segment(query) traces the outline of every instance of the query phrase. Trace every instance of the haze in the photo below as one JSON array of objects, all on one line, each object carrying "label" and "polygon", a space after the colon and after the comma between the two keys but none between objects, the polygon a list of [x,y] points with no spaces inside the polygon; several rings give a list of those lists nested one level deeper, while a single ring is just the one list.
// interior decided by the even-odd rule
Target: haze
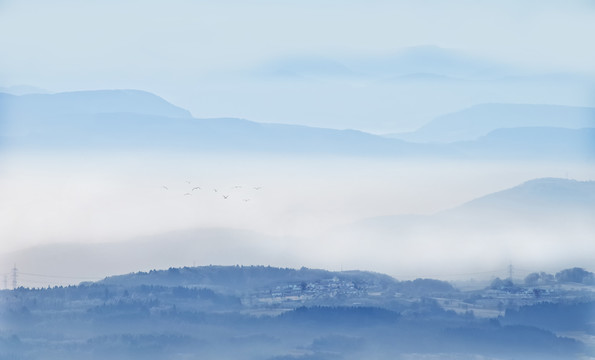
[{"label": "haze", "polygon": [[[590,1],[514,1],[480,2],[458,0],[447,4],[439,1],[197,2],[0,1],[0,203],[1,273],[6,275],[17,261],[23,272],[59,275],[43,284],[68,283],[67,276],[100,277],[114,273],[208,263],[359,269],[381,271],[400,277],[485,273],[496,276],[511,263],[531,271],[590,265],[593,204],[576,201],[561,207],[557,217],[550,212],[568,188],[582,195],[594,177],[595,48],[590,46],[595,28],[595,8]],[[444,216],[467,202],[532,181],[536,189],[546,186],[546,193],[503,207],[492,217],[488,205],[477,212],[483,217],[462,224]],[[90,258],[69,250],[41,261],[35,254],[47,253],[54,246],[81,246]],[[200,254],[173,240],[181,232],[200,245]],[[515,212],[526,202],[548,205],[530,215]],[[102,265],[90,256],[109,248],[108,260]],[[134,257],[135,249],[146,245],[154,255]]]}]

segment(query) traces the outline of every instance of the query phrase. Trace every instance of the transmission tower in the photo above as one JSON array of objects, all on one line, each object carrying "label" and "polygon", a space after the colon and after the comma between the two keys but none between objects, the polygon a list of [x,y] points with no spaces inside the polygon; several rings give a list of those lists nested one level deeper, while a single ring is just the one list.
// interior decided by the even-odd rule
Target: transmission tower
[{"label": "transmission tower", "polygon": [[15,264],[12,270],[12,284],[13,290],[17,288],[17,275],[18,269],[16,268],[16,264]]},{"label": "transmission tower", "polygon": [[511,263],[508,268],[509,276],[509,278],[512,282],[513,276],[513,266]]}]

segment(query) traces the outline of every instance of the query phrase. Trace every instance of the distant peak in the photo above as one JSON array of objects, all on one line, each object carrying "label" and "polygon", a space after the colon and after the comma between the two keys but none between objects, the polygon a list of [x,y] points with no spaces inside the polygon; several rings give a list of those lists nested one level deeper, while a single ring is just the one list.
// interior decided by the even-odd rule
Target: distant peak
[{"label": "distant peak", "polygon": [[89,90],[62,92],[53,94],[38,94],[22,95],[23,101],[31,102],[28,107],[46,111],[71,114],[106,113],[132,113],[171,117],[192,117],[189,111],[174,105],[157,95],[146,91],[133,89],[100,89],[98,90]]},{"label": "distant peak", "polygon": [[519,185],[478,198],[462,205],[462,207],[475,206],[483,206],[487,208],[495,209],[500,206],[515,204],[515,206],[532,207],[543,209],[552,208],[558,208],[561,206],[588,206],[592,207],[595,203],[595,181],[580,181],[573,179],[547,177],[529,180]]}]

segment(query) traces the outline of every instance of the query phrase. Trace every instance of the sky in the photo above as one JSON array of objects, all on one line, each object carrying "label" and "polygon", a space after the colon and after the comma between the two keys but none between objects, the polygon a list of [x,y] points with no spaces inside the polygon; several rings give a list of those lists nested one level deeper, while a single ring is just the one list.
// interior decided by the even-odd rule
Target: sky
[{"label": "sky", "polygon": [[[391,56],[406,47],[433,46],[451,49],[530,72],[577,73],[595,74],[595,50],[590,44],[595,28],[595,6],[589,1],[402,1],[167,1],[0,1],[0,47],[4,50],[0,62],[0,86],[29,85],[55,92],[94,89],[130,88],[150,91],[181,107],[188,109],[197,117],[241,117],[255,121],[301,123],[313,126],[359,129],[374,132],[394,132],[414,129],[438,115],[464,108],[476,102],[514,102],[551,103],[552,96],[506,96],[510,87],[498,91],[484,88],[456,97],[451,89],[431,94],[432,98],[448,97],[447,101],[435,103],[436,111],[421,112],[419,103],[402,88],[369,82],[365,79],[292,81],[254,77],[254,72],[268,69],[282,59],[309,58],[343,62],[380,59]],[[564,88],[557,96],[562,105],[591,105],[595,96],[591,86],[587,92],[581,87]],[[364,116],[383,119],[382,125],[364,121]],[[536,87],[524,88],[524,94],[536,91]],[[425,93],[425,89],[415,93],[415,98]],[[343,123],[329,119],[343,117]],[[391,99],[396,106],[385,105]],[[544,87],[554,93],[555,87]]]},{"label": "sky", "polygon": [[[137,89],[151,92],[201,118],[236,117],[255,121],[360,130],[378,134],[412,131],[439,116],[484,103],[529,103],[595,107],[595,48],[591,43],[595,28],[595,4],[589,0],[413,1],[292,0],[264,1],[133,1],[0,0],[0,90],[24,84],[50,93],[100,89]],[[128,240],[196,227],[231,227],[251,230],[271,236],[308,239],[304,244],[277,251],[270,264],[340,268],[343,254],[353,267],[399,274],[428,265],[427,276],[446,266],[465,273],[506,267],[512,259],[507,247],[484,264],[460,265],[459,259],[442,260],[439,246],[415,269],[400,267],[383,248],[366,249],[365,239],[337,252],[335,243],[327,243],[323,252],[311,253],[323,233],[365,218],[387,215],[431,214],[457,206],[475,198],[539,177],[569,177],[585,181],[595,177],[591,163],[419,163],[343,158],[310,159],[193,157],[187,154],[93,154],[28,153],[14,155],[0,152],[0,218],[10,220],[0,225],[1,254],[56,242],[91,243]],[[206,203],[190,203],[182,196],[165,198],[162,186],[183,188],[187,179],[211,187]],[[262,186],[261,195],[227,209],[212,189],[222,186],[230,191],[238,184],[248,188]],[[530,266],[554,269],[562,262],[549,263],[563,246],[556,242],[544,257],[534,256]],[[567,266],[581,250],[580,243],[565,257]],[[9,272],[13,262],[9,258],[0,270],[0,274]],[[210,244],[212,253],[223,254],[220,244]],[[402,251],[398,257],[404,265],[411,257]],[[262,257],[252,257],[245,264],[264,261]],[[135,271],[134,264],[120,271]]]}]

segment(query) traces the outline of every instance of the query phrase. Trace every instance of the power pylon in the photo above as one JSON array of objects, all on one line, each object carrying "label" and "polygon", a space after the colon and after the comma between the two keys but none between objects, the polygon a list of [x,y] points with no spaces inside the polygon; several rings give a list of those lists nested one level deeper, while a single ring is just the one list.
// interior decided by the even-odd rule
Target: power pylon
[{"label": "power pylon", "polygon": [[511,263],[508,268],[509,274],[509,278],[512,282],[513,276],[513,266]]},{"label": "power pylon", "polygon": [[17,275],[18,269],[16,268],[16,264],[15,264],[12,270],[12,284],[13,290],[17,288]]}]

